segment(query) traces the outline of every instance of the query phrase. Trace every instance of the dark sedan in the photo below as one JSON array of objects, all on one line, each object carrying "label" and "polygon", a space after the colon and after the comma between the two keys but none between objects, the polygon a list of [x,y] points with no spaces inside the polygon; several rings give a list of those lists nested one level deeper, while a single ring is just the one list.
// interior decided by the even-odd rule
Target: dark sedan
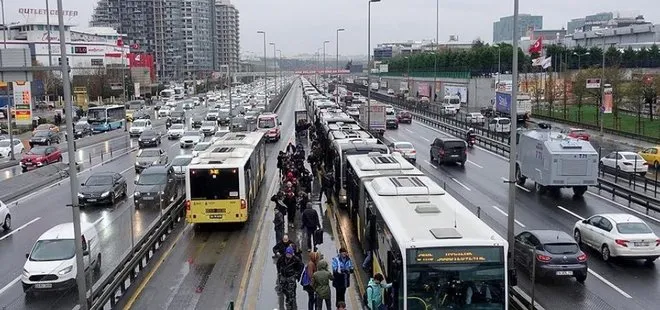
[{"label": "dark sedan", "polygon": [[562,231],[546,230],[532,230],[530,231],[524,231],[515,237],[515,246],[514,248],[515,262],[527,270],[531,276],[534,269],[536,277],[555,277],[559,278],[570,277],[575,277],[578,282],[582,283],[586,280],[588,271],[587,260],[587,255],[581,251],[579,246],[572,236]]},{"label": "dark sedan", "polygon": [[176,199],[178,190],[178,185],[175,179],[175,174],[173,168],[168,166],[153,166],[144,170],[135,180],[135,189],[133,197],[135,208],[140,208],[146,206],[165,208]]},{"label": "dark sedan", "polygon": [[49,130],[37,130],[29,140],[29,145],[32,147],[36,145],[41,145],[60,144],[60,138],[59,133]]},{"label": "dark sedan", "polygon": [[412,115],[410,112],[406,111],[401,111],[397,113],[396,117],[398,121],[398,123],[404,123],[411,124],[412,122]]},{"label": "dark sedan", "polygon": [[152,147],[156,147],[160,145],[161,143],[161,133],[153,130],[144,130],[140,135],[138,139],[138,144],[139,148]]},{"label": "dark sedan", "polygon": [[116,200],[127,195],[127,184],[125,179],[121,174],[114,172],[99,172],[91,175],[85,182],[81,184],[78,195],[79,200],[82,205],[105,204],[115,205]]},{"label": "dark sedan", "polygon": [[134,120],[143,119],[151,119],[151,115],[147,112],[143,111],[138,111],[133,114],[133,118]]},{"label": "dark sedan", "polygon": [[136,157],[135,164],[135,170],[137,174],[141,173],[145,169],[153,165],[166,165],[168,161],[168,155],[161,149],[149,148],[151,149],[141,149],[138,153]]},{"label": "dark sedan", "polygon": [[200,117],[193,117],[191,125],[192,129],[198,129],[202,127],[202,123],[206,120],[204,118]]},{"label": "dark sedan", "polygon": [[75,125],[74,130],[74,139],[83,138],[81,137],[90,136],[93,134],[92,126],[87,123],[79,123]]}]

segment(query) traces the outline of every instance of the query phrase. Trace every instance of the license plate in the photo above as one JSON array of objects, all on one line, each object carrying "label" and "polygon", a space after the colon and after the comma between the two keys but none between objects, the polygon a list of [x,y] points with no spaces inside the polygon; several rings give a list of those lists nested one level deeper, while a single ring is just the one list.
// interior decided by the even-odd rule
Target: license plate
[{"label": "license plate", "polygon": [[52,288],[52,284],[50,283],[40,283],[38,284],[34,284],[35,288],[39,289]]},{"label": "license plate", "polygon": [[649,245],[649,243],[645,242],[634,242],[634,246],[639,247],[648,247]]},{"label": "license plate", "polygon": [[556,275],[565,276],[571,276],[573,275],[573,271],[558,271],[557,270]]},{"label": "license plate", "polygon": [[459,155],[451,155],[451,157],[459,157]]},{"label": "license plate", "polygon": [[154,197],[142,197],[143,200],[154,200]]},{"label": "license plate", "polygon": [[212,219],[222,219],[223,217],[223,215],[222,215],[212,214],[214,215],[209,215],[209,218]]},{"label": "license plate", "polygon": [[87,199],[88,202],[95,202],[98,200],[96,199]]}]

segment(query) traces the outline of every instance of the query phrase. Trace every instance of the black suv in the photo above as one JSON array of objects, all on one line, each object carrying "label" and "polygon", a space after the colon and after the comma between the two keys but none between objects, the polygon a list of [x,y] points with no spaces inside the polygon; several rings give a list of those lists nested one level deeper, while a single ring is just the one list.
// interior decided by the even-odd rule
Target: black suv
[{"label": "black suv", "polygon": [[161,143],[161,133],[154,130],[144,130],[140,135],[138,139],[138,144],[139,148],[152,147],[156,147],[160,145]]},{"label": "black suv", "polygon": [[436,138],[431,145],[430,156],[431,162],[436,161],[440,164],[451,162],[460,163],[463,167],[467,159],[467,147],[466,142],[460,139],[452,138]]},{"label": "black suv", "polygon": [[60,144],[60,138],[59,134],[54,132],[50,130],[37,130],[30,139],[29,142],[30,147],[37,145],[43,145]]},{"label": "black suv", "polygon": [[159,207],[163,209],[167,208],[176,198],[178,193],[178,185],[175,179],[175,173],[173,167],[169,166],[152,166],[145,169],[135,180],[135,188],[133,196],[135,207],[136,209],[144,206]]},{"label": "black suv", "polygon": [[193,117],[191,126],[193,130],[194,129],[198,129],[201,128],[202,124],[205,119],[202,117]]},{"label": "black suv", "polygon": [[177,110],[179,111],[175,111],[171,112],[170,117],[172,123],[181,123],[185,124],[186,123],[185,118],[185,112],[183,111]]}]

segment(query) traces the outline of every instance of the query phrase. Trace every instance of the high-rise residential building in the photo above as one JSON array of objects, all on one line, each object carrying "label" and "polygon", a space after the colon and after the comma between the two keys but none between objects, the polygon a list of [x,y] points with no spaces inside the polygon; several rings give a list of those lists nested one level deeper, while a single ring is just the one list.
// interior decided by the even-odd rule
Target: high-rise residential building
[{"label": "high-rise residential building", "polygon": [[230,65],[231,71],[238,72],[240,68],[239,59],[240,61],[240,49],[239,14],[238,10],[231,4],[229,0],[215,0],[215,20],[214,57],[214,70],[219,71],[222,65]]},{"label": "high-rise residential building", "polygon": [[183,22],[183,36],[185,48],[185,52],[183,55],[183,64],[184,76],[187,78],[193,78],[200,77],[204,74],[210,73],[214,66],[213,59],[213,43],[214,39],[213,32],[213,22],[214,0],[183,0],[182,14]]},{"label": "high-rise residential building", "polygon": [[[513,16],[507,16],[505,17],[501,17],[500,20],[493,23],[493,43],[506,42],[513,42]],[[518,32],[518,37],[525,37],[529,30],[537,29],[543,29],[543,17],[529,14],[519,14],[517,34]]]}]

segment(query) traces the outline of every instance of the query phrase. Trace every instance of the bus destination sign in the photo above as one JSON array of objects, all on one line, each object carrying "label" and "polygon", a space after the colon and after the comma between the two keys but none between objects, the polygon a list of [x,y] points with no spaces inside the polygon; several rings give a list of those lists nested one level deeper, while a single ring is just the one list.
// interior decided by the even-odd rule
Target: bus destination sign
[{"label": "bus destination sign", "polygon": [[409,262],[418,264],[431,263],[456,264],[485,263],[501,263],[503,260],[503,249],[500,247],[462,247],[458,248],[421,248],[409,250]]}]

